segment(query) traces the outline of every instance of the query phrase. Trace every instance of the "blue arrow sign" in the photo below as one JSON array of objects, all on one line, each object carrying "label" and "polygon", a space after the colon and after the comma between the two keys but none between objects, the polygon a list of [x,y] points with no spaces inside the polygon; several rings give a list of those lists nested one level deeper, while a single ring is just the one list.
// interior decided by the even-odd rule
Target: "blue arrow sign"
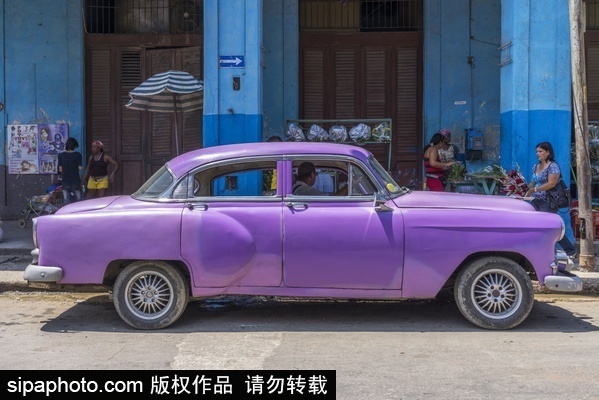
[{"label": "blue arrow sign", "polygon": [[245,68],[245,58],[242,54],[237,56],[219,56],[219,67],[222,68]]}]

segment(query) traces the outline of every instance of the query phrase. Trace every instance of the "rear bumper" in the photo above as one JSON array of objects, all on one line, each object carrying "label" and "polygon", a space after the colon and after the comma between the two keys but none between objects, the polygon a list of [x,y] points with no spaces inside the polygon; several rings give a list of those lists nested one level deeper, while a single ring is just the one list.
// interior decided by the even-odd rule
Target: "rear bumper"
[{"label": "rear bumper", "polygon": [[53,266],[42,266],[38,264],[39,260],[39,249],[37,248],[31,251],[32,258],[32,262],[26,268],[24,274],[24,280],[31,282],[58,283],[62,279],[63,273],[62,268]]},{"label": "rear bumper", "polygon": [[26,268],[24,272],[24,279],[31,282],[58,282],[62,279],[63,273],[62,269],[60,267],[46,266],[42,266],[35,264],[29,264]]}]

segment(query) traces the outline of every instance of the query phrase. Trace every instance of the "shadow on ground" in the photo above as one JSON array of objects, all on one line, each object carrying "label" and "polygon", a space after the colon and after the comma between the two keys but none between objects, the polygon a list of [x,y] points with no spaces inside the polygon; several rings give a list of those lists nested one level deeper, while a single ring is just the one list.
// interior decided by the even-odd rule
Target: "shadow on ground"
[{"label": "shadow on ground", "polygon": [[[482,331],[465,319],[452,301],[444,300],[409,301],[324,301],[313,300],[309,301],[262,297],[229,296],[190,302],[182,317],[168,328],[154,332],[169,333],[213,332],[409,332],[459,332]],[[125,332],[138,333],[142,331],[131,328],[120,319],[108,295],[98,295],[79,302],[60,315],[42,322],[44,331],[61,333],[70,332]],[[531,314],[516,330],[522,332],[552,332],[581,333],[599,330],[590,317],[585,315],[575,315],[555,303],[543,301],[535,301]]]}]

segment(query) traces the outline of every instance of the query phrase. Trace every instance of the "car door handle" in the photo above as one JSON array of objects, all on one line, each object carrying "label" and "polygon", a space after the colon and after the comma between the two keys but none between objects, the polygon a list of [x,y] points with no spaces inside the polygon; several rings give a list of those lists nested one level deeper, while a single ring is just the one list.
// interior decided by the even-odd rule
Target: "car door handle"
[{"label": "car door handle", "polygon": [[286,202],[286,206],[290,208],[297,209],[302,209],[304,210],[308,208],[308,204],[303,202]]},{"label": "car door handle", "polygon": [[208,208],[208,204],[204,203],[188,203],[187,206],[189,210],[193,210],[206,211]]}]

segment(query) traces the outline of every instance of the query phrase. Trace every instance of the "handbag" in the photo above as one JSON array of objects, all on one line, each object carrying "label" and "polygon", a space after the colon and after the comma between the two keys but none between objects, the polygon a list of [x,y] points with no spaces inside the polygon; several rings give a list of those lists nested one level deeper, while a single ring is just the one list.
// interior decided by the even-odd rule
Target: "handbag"
[{"label": "handbag", "polygon": [[556,185],[551,189],[546,191],[547,195],[547,200],[548,204],[551,208],[558,209],[570,206],[570,191],[561,177]]}]

